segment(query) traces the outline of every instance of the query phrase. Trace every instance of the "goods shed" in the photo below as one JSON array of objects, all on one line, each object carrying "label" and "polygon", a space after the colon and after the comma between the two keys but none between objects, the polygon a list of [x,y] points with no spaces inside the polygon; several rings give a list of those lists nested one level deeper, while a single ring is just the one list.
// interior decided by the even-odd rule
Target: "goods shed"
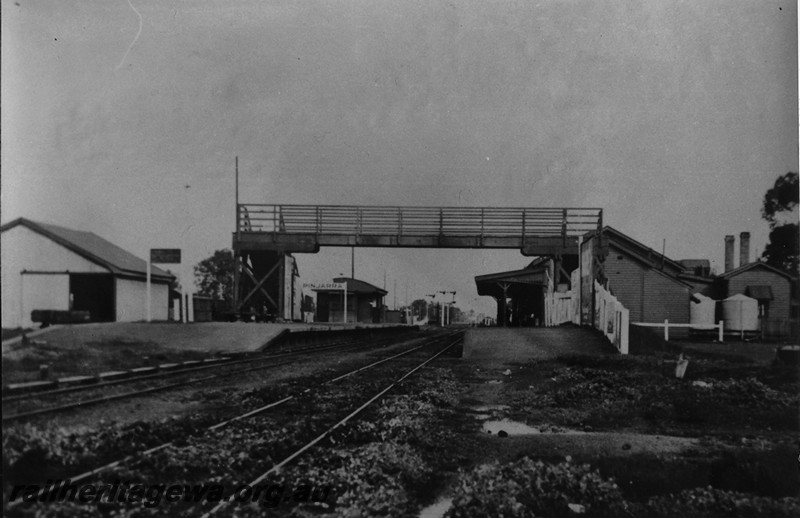
[{"label": "goods shed", "polygon": [[[35,309],[89,311],[91,321],[99,322],[144,320],[146,316],[146,284],[147,262],[93,233],[19,218],[0,227],[2,237],[1,260],[2,266],[2,328],[28,327],[32,326],[31,313]],[[152,267],[151,308],[154,320],[168,320],[169,287],[175,276],[156,267]]]}]

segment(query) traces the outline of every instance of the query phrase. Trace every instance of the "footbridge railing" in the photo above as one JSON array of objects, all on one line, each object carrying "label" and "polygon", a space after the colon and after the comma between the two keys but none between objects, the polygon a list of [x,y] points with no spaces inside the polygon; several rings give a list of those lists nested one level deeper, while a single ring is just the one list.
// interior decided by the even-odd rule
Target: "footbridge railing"
[{"label": "footbridge railing", "polygon": [[433,237],[440,236],[488,238],[525,238],[531,236],[553,238],[572,238],[602,228],[602,209],[592,208],[527,208],[469,207],[408,207],[264,204],[239,204],[237,233],[258,233],[304,235],[361,236]]}]

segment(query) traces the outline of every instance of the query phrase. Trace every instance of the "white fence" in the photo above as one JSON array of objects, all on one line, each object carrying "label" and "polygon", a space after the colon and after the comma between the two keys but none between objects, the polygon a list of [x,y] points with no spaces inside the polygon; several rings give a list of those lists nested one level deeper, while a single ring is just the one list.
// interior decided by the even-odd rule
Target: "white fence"
[{"label": "white fence", "polygon": [[545,295],[545,325],[549,327],[572,322],[570,323],[580,324],[578,300],[574,297],[572,292],[564,293],[551,293]]},{"label": "white fence", "polygon": [[670,324],[668,319],[661,323],[652,323],[636,322],[631,325],[634,325],[644,327],[664,327],[664,340],[669,342],[669,328],[688,328],[696,330],[718,330],[718,342],[724,342],[724,325],[722,319],[716,325],[691,324],[676,324],[674,323]]},{"label": "white fence", "polygon": [[628,354],[629,350],[629,310],[623,306],[620,302],[595,280],[595,318],[594,327],[601,331],[620,352],[622,354]]},{"label": "white fence", "polygon": [[[595,315],[593,327],[601,331],[616,348],[623,354],[629,354],[629,310],[622,305],[613,295],[595,281]],[[577,283],[577,276],[573,275],[573,290],[565,293],[546,293],[545,298],[545,325],[549,327],[571,322],[580,325],[580,306],[576,291]]]}]

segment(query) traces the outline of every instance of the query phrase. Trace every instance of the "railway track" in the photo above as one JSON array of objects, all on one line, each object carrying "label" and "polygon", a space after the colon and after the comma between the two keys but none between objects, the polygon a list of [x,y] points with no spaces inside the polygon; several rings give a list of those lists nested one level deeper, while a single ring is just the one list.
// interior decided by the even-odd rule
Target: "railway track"
[{"label": "railway track", "polygon": [[[389,345],[408,338],[403,335],[399,337],[380,338],[376,341],[362,338],[321,346],[303,348],[272,354],[262,355],[210,365],[201,365],[183,369],[129,377],[117,380],[81,385],[48,391],[34,392],[6,397],[2,399],[3,411],[2,423],[8,423],[100,404],[132,398],[261,370],[277,368],[293,363],[307,355],[324,352],[349,352],[369,347],[371,348]],[[107,388],[161,380],[167,380],[171,378],[181,380],[119,393],[85,398],[26,411],[8,412],[14,403],[57,399],[66,395],[107,390]],[[210,370],[222,370],[223,372],[201,377],[191,377],[193,374]],[[229,367],[248,364],[248,367],[233,370]],[[276,360],[287,360],[277,363],[268,363]]]},{"label": "railway track", "polygon": [[[427,339],[424,343],[417,345],[395,354],[366,364],[326,380],[320,382],[297,393],[271,402],[267,404],[205,428],[204,433],[222,428],[235,422],[250,418],[285,404],[338,382],[392,361],[409,355],[424,348],[441,347],[435,354],[427,358],[401,377],[383,389],[331,427],[325,432],[273,467],[262,476],[266,476],[312,447],[331,433],[376,401],[387,392],[417,371],[449,350],[461,341],[463,337],[463,332],[456,332]],[[128,455],[122,458],[68,478],[73,483],[86,483],[102,473],[135,460],[140,460],[176,444],[173,440],[148,449]],[[9,507],[17,507],[22,501],[9,502]]]},{"label": "railway track", "polygon": [[[250,487],[255,487],[295,459],[312,448],[384,396],[388,392],[418,371],[463,341],[463,331],[456,336],[448,337],[448,342],[437,352],[414,367],[367,399],[359,406],[318,435],[284,458],[247,484]],[[202,515],[203,518],[209,518],[233,502],[233,495],[226,500],[222,501],[209,511]]]}]

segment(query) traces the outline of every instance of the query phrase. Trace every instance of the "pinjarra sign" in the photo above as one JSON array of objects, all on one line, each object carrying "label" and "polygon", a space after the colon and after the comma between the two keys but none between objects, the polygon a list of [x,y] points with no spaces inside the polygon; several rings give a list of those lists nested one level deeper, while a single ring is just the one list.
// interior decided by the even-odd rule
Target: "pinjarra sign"
[{"label": "pinjarra sign", "polygon": [[343,304],[343,322],[347,324],[347,296],[346,283],[332,283],[303,283],[303,288],[315,291],[334,290],[342,290],[344,299]]},{"label": "pinjarra sign", "polygon": [[329,283],[303,283],[303,288],[306,289],[318,291],[323,290],[346,290],[346,283],[337,283],[331,282]]}]

